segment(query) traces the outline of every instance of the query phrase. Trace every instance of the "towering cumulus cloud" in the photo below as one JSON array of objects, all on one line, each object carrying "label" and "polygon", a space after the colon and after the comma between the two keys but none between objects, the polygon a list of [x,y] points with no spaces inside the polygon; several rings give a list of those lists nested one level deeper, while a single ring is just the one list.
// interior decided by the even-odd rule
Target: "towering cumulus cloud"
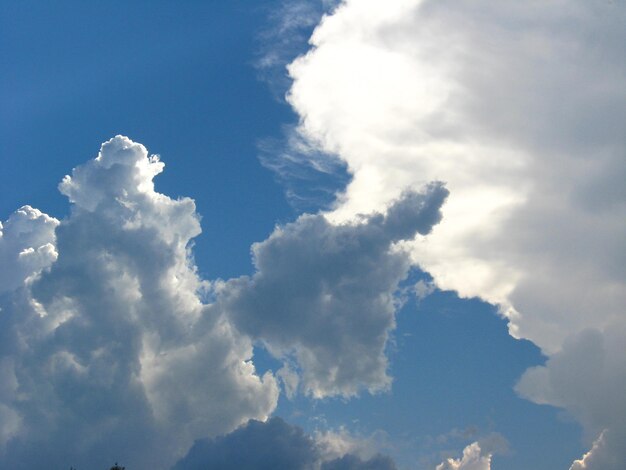
[{"label": "towering cumulus cloud", "polygon": [[[279,392],[278,381],[271,372],[259,377],[252,361],[254,342],[261,343],[286,365],[278,372],[289,395],[301,391],[316,397],[356,394],[360,389],[379,390],[389,386],[385,348],[389,333],[395,326],[396,290],[411,266],[401,242],[429,232],[439,220],[447,191],[440,183],[431,183],[420,192],[406,191],[384,212],[361,217],[357,223],[333,225],[323,215],[303,215],[253,247],[256,275],[211,283],[198,278],[189,243],[201,231],[193,200],[185,198],[174,200],[154,190],[153,178],[163,170],[163,164],[142,146],[120,135],[103,144],[97,157],[66,175],[59,187],[72,203],[70,217],[60,222],[26,205],[11,215],[0,231],[0,417],[0,468],[104,468],[115,458],[132,468],[169,469],[193,446],[195,450],[178,465],[205,465],[228,457],[233,442],[276,446],[275,461],[302,461],[300,468],[395,468],[387,457],[325,452],[326,444],[316,443],[280,420],[262,424],[275,409]],[[252,419],[258,420],[227,437],[209,440],[232,431]],[[285,441],[300,445],[301,452],[280,447]]]},{"label": "towering cumulus cloud", "polygon": [[8,219],[1,240],[2,257],[16,267],[13,280],[3,280],[2,289],[10,292],[1,298],[0,327],[0,465],[4,468],[104,468],[115,457],[132,468],[168,469],[198,438],[228,432],[251,418],[264,419],[275,407],[278,389],[271,375],[261,378],[255,374],[250,340],[236,333],[222,314],[203,305],[198,294],[206,286],[198,279],[189,251],[189,241],[201,232],[192,199],[173,200],[154,191],[152,178],[164,169],[157,157],[149,157],[144,147],[120,136],[104,143],[97,158],[75,169],[59,186],[73,204],[71,216],[60,223],[32,209],[23,207]]},{"label": "towering cumulus cloud", "polygon": [[[322,20],[311,37],[311,49],[288,66],[294,81],[287,98],[301,118],[298,133],[312,146],[343,160],[354,177],[328,218],[337,221],[349,220],[357,213],[379,209],[396,197],[401,188],[435,180],[444,181],[451,192],[440,223],[426,240],[413,245],[412,258],[431,274],[439,287],[456,290],[462,296],[478,296],[499,306],[509,320],[511,334],[531,340],[551,357],[546,367],[528,372],[517,389],[531,400],[565,407],[582,421],[589,435],[589,446],[598,438],[586,462],[608,453],[602,462],[626,462],[626,446],[616,444],[624,434],[626,407],[618,393],[580,393],[580,389],[595,390],[622,384],[625,366],[626,244],[626,140],[626,97],[624,56],[626,9],[614,2],[560,1],[552,2],[413,0],[346,0]],[[583,462],[586,468],[617,468]]]}]

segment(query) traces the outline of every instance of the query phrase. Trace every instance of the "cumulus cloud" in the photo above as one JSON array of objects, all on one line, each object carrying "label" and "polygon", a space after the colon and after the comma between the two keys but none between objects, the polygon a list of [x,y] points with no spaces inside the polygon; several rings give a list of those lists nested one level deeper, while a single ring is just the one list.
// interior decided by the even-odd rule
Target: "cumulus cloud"
[{"label": "cumulus cloud", "polygon": [[341,461],[339,460],[347,455],[347,460],[356,460],[352,457],[357,457],[363,461],[382,462],[381,457],[385,449],[391,448],[387,433],[379,430],[368,436],[361,435],[352,433],[343,426],[337,429],[316,430],[313,435],[316,444],[325,461]]},{"label": "cumulus cloud", "polygon": [[252,420],[244,426],[229,434],[215,438],[196,441],[189,453],[174,466],[173,470],[197,470],[210,468],[246,470],[283,469],[306,470],[395,470],[395,465],[389,457],[378,454],[364,459],[357,455],[345,452],[338,457],[328,454],[324,447],[320,447],[316,439],[304,433],[303,429],[288,424],[279,418],[273,418],[265,422]]},{"label": "cumulus cloud", "polygon": [[623,359],[626,348],[626,328],[622,325],[617,325],[604,332],[593,329],[586,330],[568,340],[561,351],[550,357],[545,366],[535,367],[525,372],[517,385],[518,392],[523,396],[539,404],[548,404],[565,408],[583,424],[587,432],[587,439],[590,443],[595,440],[589,453],[572,465],[572,470],[589,469],[618,470],[626,461],[626,422],[624,418],[626,407],[626,364]]},{"label": "cumulus cloud", "polygon": [[[201,232],[193,201],[187,198],[175,200],[154,191],[153,178],[164,166],[141,145],[119,136],[103,144],[98,157],[75,169],[59,186],[73,204],[70,217],[60,223],[30,208],[22,208],[6,222],[2,240],[2,256],[17,265],[14,279],[2,284],[13,290],[3,296],[0,317],[0,412],[1,466],[15,468],[65,467],[72,465],[84,468],[104,467],[114,457],[131,467],[165,469],[186,452],[196,438],[229,432],[251,418],[264,419],[274,410],[279,389],[272,375],[258,377],[253,366],[251,341],[235,331],[225,316],[201,303],[201,293],[209,286],[198,278],[190,250],[190,240]],[[29,262],[21,265],[21,252]]]},{"label": "cumulus cloud", "polygon": [[[550,356],[557,353],[582,332],[593,327],[603,335],[617,325],[623,325],[626,300],[626,185],[626,142],[623,137],[626,118],[623,48],[626,38],[626,11],[613,2],[560,1],[556,2],[394,0],[389,2],[347,0],[323,18],[310,39],[311,49],[288,66],[293,82],[287,98],[300,117],[299,133],[309,144],[344,161],[353,178],[327,217],[335,222],[351,220],[356,214],[380,209],[397,196],[400,189],[433,180],[445,181],[451,194],[443,210],[443,218],[427,239],[412,243],[412,259],[431,275],[438,288],[455,290],[462,296],[476,296],[500,306],[512,335],[531,340]],[[582,409],[594,409],[594,394],[586,394],[575,407],[561,398],[550,401],[583,418]],[[607,366],[618,376],[625,359],[612,348],[607,351]],[[614,414],[626,423],[626,408],[621,400],[610,401]],[[613,422],[609,419],[587,425],[594,436]],[[577,368],[581,378],[588,371]]]},{"label": "cumulus cloud", "polygon": [[0,269],[0,294],[11,291],[20,286],[29,277],[38,273],[56,260],[57,254],[55,247],[55,230],[59,221],[29,206],[24,206],[12,214],[4,224],[0,223]]},{"label": "cumulus cloud", "polygon": [[476,442],[469,445],[463,450],[463,456],[459,459],[450,458],[441,464],[437,465],[436,470],[491,470],[491,454],[483,455],[479,444]]},{"label": "cumulus cloud", "polygon": [[175,465],[173,470],[198,470],[207,468],[234,469],[276,469],[280,468],[301,469],[313,468],[314,463],[320,458],[313,439],[305,434],[301,428],[291,426],[279,418],[273,418],[264,423],[253,420],[246,425],[225,436],[197,441],[191,449],[187,456]]},{"label": "cumulus cloud", "polygon": [[[382,213],[363,215],[357,223],[333,225],[323,215],[305,215],[273,232],[268,239],[253,246],[256,274],[226,281],[207,282],[198,277],[191,250],[191,240],[201,233],[194,202],[188,198],[172,199],[155,191],[153,180],[165,167],[157,156],[149,156],[145,147],[120,135],[103,144],[97,157],[74,169],[58,187],[71,201],[71,214],[61,222],[27,206],[16,211],[1,228],[0,253],[4,265],[0,306],[0,466],[19,468],[105,466],[113,457],[131,467],[166,469],[187,452],[195,440],[200,442],[183,462],[191,463],[197,453],[230,459],[224,446],[239,439],[252,439],[274,448],[274,459],[301,460],[322,468],[386,469],[395,467],[389,458],[364,454],[344,438],[326,433],[318,442],[280,421],[256,422],[218,440],[199,441],[228,433],[251,419],[266,420],[276,407],[279,385],[271,371],[259,377],[252,362],[253,342],[260,342],[286,364],[277,374],[290,397],[301,390],[316,397],[338,394],[348,396],[363,388],[373,391],[389,386],[385,348],[390,331],[394,328],[398,283],[405,278],[411,265],[401,241],[429,233],[441,217],[440,209],[448,193],[441,183],[431,183],[420,192],[406,191]],[[291,451],[278,445],[290,441]]]},{"label": "cumulus cloud", "polygon": [[619,434],[614,430],[604,430],[594,443],[590,451],[585,454],[580,460],[575,460],[569,470],[617,470],[623,468],[624,461],[623,448],[626,437],[622,429]]},{"label": "cumulus cloud", "polygon": [[432,184],[422,192],[406,192],[388,208],[385,216],[378,213],[361,217],[360,223],[333,225],[322,215],[302,215],[297,221],[277,228],[268,239],[252,247],[256,272],[253,276],[231,280],[218,290],[218,304],[230,317],[239,330],[264,343],[275,357],[286,359],[289,370],[300,372],[302,391],[315,397],[340,394],[346,396],[355,395],[362,386],[371,391],[386,389],[390,383],[385,347],[390,332],[394,327],[398,300],[394,296],[399,284],[407,275],[410,265],[406,252],[396,245],[401,241],[414,238],[416,233],[427,234],[440,219],[440,208],[449,192],[440,184]]}]

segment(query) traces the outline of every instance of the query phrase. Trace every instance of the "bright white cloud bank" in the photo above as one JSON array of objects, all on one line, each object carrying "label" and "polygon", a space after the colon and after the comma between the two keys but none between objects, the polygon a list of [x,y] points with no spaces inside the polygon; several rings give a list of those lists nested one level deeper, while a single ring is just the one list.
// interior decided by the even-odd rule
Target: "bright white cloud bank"
[{"label": "bright white cloud bank", "polygon": [[441,222],[429,237],[412,243],[412,259],[433,275],[438,286],[499,304],[514,336],[530,339],[551,357],[546,367],[527,372],[519,386],[520,393],[536,401],[565,407],[582,421],[594,440],[603,429],[608,429],[590,453],[608,454],[607,461],[626,462],[626,448],[610,437],[625,435],[626,407],[621,394],[601,391],[612,384],[624,391],[626,276],[626,77],[626,10],[616,2],[559,1],[555,2],[412,0],[347,0],[322,20],[312,36],[310,52],[291,63],[288,70],[294,81],[287,98],[301,118],[299,133],[312,144],[346,162],[354,178],[328,218],[335,221],[350,220],[355,214],[382,208],[403,189],[434,180],[444,181],[450,191]]},{"label": "bright white cloud bank", "polygon": [[[270,372],[259,377],[252,361],[254,340],[263,344],[286,366],[278,373],[289,395],[300,390],[315,397],[355,395],[360,389],[381,390],[389,386],[385,348],[389,333],[394,327],[398,284],[407,276],[411,264],[399,242],[429,232],[441,217],[440,209],[448,193],[440,183],[429,184],[422,192],[406,191],[382,213],[365,216],[356,224],[332,225],[321,215],[303,215],[253,247],[256,275],[209,283],[198,278],[189,243],[201,230],[192,199],[174,200],[154,190],[153,178],[163,170],[163,164],[142,146],[120,135],[103,144],[98,157],[75,169],[58,187],[72,202],[71,216],[60,222],[26,205],[11,215],[0,231],[0,259],[3,268],[0,284],[0,466],[8,468],[104,468],[115,458],[133,468],[167,469],[184,455],[196,440],[229,433],[250,419],[265,420],[275,409],[279,392],[278,379]],[[344,452],[325,463],[325,468],[393,468],[388,458],[362,461],[355,455]],[[319,461],[319,449],[311,444],[312,465]]]}]

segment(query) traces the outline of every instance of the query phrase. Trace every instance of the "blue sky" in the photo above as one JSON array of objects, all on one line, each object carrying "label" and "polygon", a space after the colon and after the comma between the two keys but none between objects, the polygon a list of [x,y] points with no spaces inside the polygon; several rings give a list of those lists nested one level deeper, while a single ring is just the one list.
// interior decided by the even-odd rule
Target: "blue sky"
[{"label": "blue sky", "polygon": [[0,146],[0,269],[0,466],[40,468],[46,463],[84,468],[105,467],[116,460],[130,468],[195,468],[248,455],[238,468],[344,468],[442,470],[619,469],[626,458],[620,437],[626,436],[626,403],[620,393],[626,385],[624,301],[625,114],[623,5],[564,2],[564,8],[508,2],[357,1],[311,2],[0,2]]}]

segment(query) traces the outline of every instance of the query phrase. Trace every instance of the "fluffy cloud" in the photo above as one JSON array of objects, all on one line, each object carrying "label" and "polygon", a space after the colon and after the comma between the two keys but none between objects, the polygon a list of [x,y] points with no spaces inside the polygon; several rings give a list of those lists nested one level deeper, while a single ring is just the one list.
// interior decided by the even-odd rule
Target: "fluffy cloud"
[{"label": "fluffy cloud", "polygon": [[[595,327],[601,335],[623,323],[626,300],[626,185],[626,147],[623,134],[626,117],[623,46],[626,41],[626,11],[613,2],[560,1],[556,2],[394,0],[382,3],[374,0],[347,0],[322,20],[311,37],[311,49],[288,66],[294,81],[287,98],[300,117],[299,133],[310,145],[343,161],[354,177],[327,218],[338,222],[352,219],[355,214],[380,209],[403,188],[434,180],[444,181],[451,192],[441,220],[428,238],[412,244],[412,259],[432,275],[438,287],[455,290],[462,296],[477,296],[500,306],[514,336],[530,339],[549,355],[556,354],[583,331]],[[562,398],[549,401],[582,418],[594,410],[595,394],[586,394],[574,405]],[[606,349],[606,373],[619,376],[625,360],[617,349]],[[608,417],[584,423],[591,435],[613,425]],[[626,408],[621,400],[610,396],[612,413],[626,423]],[[581,378],[588,372],[572,362]],[[595,354],[590,348],[583,356]]]},{"label": "fluffy cloud", "polygon": [[30,276],[36,274],[56,260],[57,254],[55,247],[55,229],[58,225],[59,221],[29,206],[24,206],[12,214],[4,225],[0,222],[0,267],[0,294],[13,290],[21,285]]},{"label": "fluffy cloud", "polygon": [[573,464],[572,470],[588,469],[619,470],[626,461],[626,422],[623,417],[626,406],[626,364],[623,359],[626,348],[626,328],[622,325],[617,325],[604,332],[592,329],[586,330],[567,341],[561,351],[550,357],[545,366],[532,368],[523,375],[517,386],[518,392],[523,396],[537,403],[563,407],[570,411],[586,428],[588,441],[595,441],[589,453]]},{"label": "fluffy cloud", "polygon": [[72,465],[84,468],[104,467],[114,457],[134,468],[167,469],[197,438],[228,432],[251,418],[264,419],[275,407],[279,388],[271,374],[261,378],[254,371],[251,340],[237,333],[223,315],[201,303],[201,294],[208,286],[198,278],[189,249],[190,240],[201,232],[193,201],[186,198],[174,200],[154,191],[152,180],[163,168],[157,157],[149,157],[144,147],[120,136],[104,143],[97,158],[75,169],[59,186],[73,204],[70,218],[59,223],[32,209],[22,208],[8,220],[2,240],[2,257],[19,264],[22,257],[29,262],[18,265],[14,279],[2,285],[15,289],[3,296],[0,320],[0,412],[1,466],[15,468],[65,467]]},{"label": "fluffy cloud", "polygon": [[436,470],[491,470],[491,454],[483,455],[479,444],[475,442],[466,447],[463,451],[463,456],[459,459],[450,458],[436,467]]},{"label": "fluffy cloud", "polygon": [[[266,420],[276,406],[280,387],[271,372],[259,377],[252,361],[253,341],[260,341],[286,365],[278,374],[290,395],[301,389],[316,397],[335,394],[352,395],[363,387],[375,392],[390,385],[384,346],[395,323],[398,283],[406,277],[410,263],[401,241],[429,232],[441,217],[440,209],[448,193],[440,183],[432,183],[421,192],[407,191],[382,214],[363,215],[357,223],[333,225],[323,215],[304,215],[252,247],[257,271],[253,276],[212,283],[198,278],[191,251],[191,241],[201,230],[192,199],[174,200],[154,190],[153,178],[163,170],[163,164],[142,146],[120,135],[103,144],[97,157],[72,171],[58,187],[72,202],[70,217],[60,222],[28,206],[17,210],[3,226],[0,256],[11,270],[3,271],[0,319],[0,466],[18,468],[106,466],[110,459],[118,459],[130,467],[166,469],[187,452],[195,440],[226,434],[252,419]],[[191,463],[198,452],[224,459],[225,445],[242,438],[274,445],[274,459],[296,459],[329,469],[394,469],[389,458],[350,452],[356,448],[328,434],[317,443],[279,420],[266,423],[254,422],[227,437],[198,444],[183,462]],[[280,448],[279,444],[294,441],[302,447]]]},{"label": "fluffy cloud", "polygon": [[283,469],[308,470],[396,470],[392,460],[385,456],[377,455],[364,459],[355,454],[345,453],[338,457],[327,454],[314,438],[305,434],[302,429],[288,424],[279,418],[273,418],[265,422],[251,421],[246,425],[225,436],[197,441],[186,457],[177,463],[173,470],[197,470],[210,468],[246,470]]},{"label": "fluffy cloud", "polygon": [[239,330],[264,343],[275,356],[287,359],[287,365],[294,363],[301,373],[301,385],[304,392],[315,397],[339,394],[346,396],[354,395],[363,386],[374,392],[390,385],[385,348],[390,330],[395,326],[396,292],[399,284],[407,275],[410,265],[406,252],[396,245],[399,241],[414,238],[416,233],[427,234],[440,218],[440,208],[448,193],[441,184],[431,184],[422,193],[407,192],[387,209],[386,215],[376,214],[361,217],[360,223],[333,225],[322,215],[303,215],[297,221],[276,229],[268,239],[252,247],[257,272],[253,276],[232,280],[219,289],[219,307],[228,313]]}]

